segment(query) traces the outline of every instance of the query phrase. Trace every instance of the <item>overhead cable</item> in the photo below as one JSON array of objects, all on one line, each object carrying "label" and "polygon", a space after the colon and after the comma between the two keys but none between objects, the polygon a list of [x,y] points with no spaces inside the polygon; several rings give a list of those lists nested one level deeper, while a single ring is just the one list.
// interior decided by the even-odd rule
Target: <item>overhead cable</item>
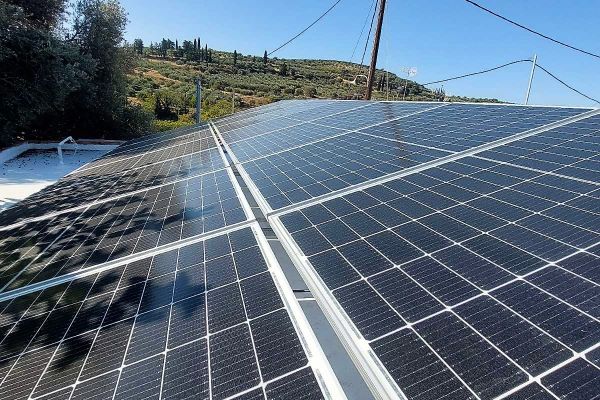
[{"label": "overhead cable", "polygon": [[308,26],[296,35],[284,43],[274,50],[268,53],[268,56],[276,52],[290,43],[300,36],[313,26],[324,17],[334,8],[341,2],[341,0],[337,0],[333,5]]},{"label": "overhead cable", "polygon": [[361,59],[361,63],[359,64],[363,65],[365,56],[367,50],[370,37],[374,23],[375,16],[377,13],[377,9],[375,6],[372,17],[369,31],[366,39],[364,48],[363,53]]},{"label": "overhead cable", "polygon": [[527,27],[519,23],[505,17],[493,11],[486,8],[471,0],[464,0],[468,3],[503,20],[532,33],[546,39],[563,46],[571,49],[591,56],[600,59],[600,55],[582,49],[568,44],[559,40],[558,40]]},{"label": "overhead cable", "polygon": [[585,94],[571,86],[566,83],[541,65],[536,63],[536,67],[538,67],[550,76],[568,88],[586,98],[596,103],[600,104],[600,101]]},{"label": "overhead cable", "polygon": [[365,28],[372,10],[377,1],[378,0],[373,0],[371,4],[370,8],[365,18],[359,37],[358,37],[352,53],[352,56],[350,58],[349,63],[351,63],[354,57],[355,53],[363,34]]},{"label": "overhead cable", "polygon": [[526,62],[533,62],[529,59],[518,60],[514,61],[501,65],[488,69],[480,71],[467,74],[436,81],[426,83],[421,85],[425,86],[433,84],[446,82],[467,77],[481,74],[489,72],[503,68],[514,64]]}]

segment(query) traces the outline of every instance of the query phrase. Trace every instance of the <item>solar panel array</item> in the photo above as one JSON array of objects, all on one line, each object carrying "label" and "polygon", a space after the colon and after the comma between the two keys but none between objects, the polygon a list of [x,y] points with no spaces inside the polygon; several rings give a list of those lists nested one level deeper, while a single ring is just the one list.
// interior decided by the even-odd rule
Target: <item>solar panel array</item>
[{"label": "solar panel array", "polygon": [[213,122],[131,140],[0,214],[0,399],[177,398],[236,399],[336,399],[345,397],[328,361],[309,325],[265,237],[235,176],[238,172],[377,398],[438,399],[600,399],[600,118],[598,110],[479,104],[297,100],[278,102],[223,118]]},{"label": "solar panel array", "polygon": [[[388,391],[384,396],[414,399],[468,398],[553,399],[600,399],[600,176],[600,119],[597,111],[565,108],[462,104],[363,103],[353,108],[328,110],[331,116],[319,114],[319,108],[294,112],[294,106],[281,107],[262,120],[227,121],[221,136],[231,156],[307,283],[351,350],[375,387]],[[287,118],[298,122],[288,126]],[[214,122],[220,132],[223,123]]]},{"label": "solar panel array", "polygon": [[212,131],[205,124],[130,141],[0,214],[0,399],[204,398],[209,399],[324,398],[341,393],[336,380],[267,243]]}]

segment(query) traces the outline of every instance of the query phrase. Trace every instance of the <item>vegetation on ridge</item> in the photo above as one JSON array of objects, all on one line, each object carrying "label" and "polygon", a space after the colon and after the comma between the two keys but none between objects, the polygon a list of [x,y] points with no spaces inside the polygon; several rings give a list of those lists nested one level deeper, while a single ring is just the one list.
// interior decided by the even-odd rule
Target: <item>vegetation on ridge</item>
[{"label": "vegetation on ridge", "polygon": [[[353,63],[324,60],[287,60],[267,57],[267,53],[255,56],[212,49],[198,38],[183,41],[166,39],[145,45],[141,38],[130,44],[123,41],[128,18],[118,0],[0,0],[0,148],[22,140],[37,139],[58,139],[67,136],[115,139],[127,139],[157,130],[166,130],[193,123],[195,116],[195,79],[200,78],[203,86],[202,119],[216,118],[238,110],[265,104],[282,99],[303,98],[321,98],[338,99],[361,98],[365,90],[367,67]],[[442,89],[432,90],[382,70],[377,70],[374,99],[397,99],[438,101],[455,99],[446,97]]]},{"label": "vegetation on ridge", "polygon": [[[141,39],[135,39],[134,47],[141,60],[131,76],[129,94],[131,101],[142,105],[146,110],[154,112],[157,119],[155,123],[158,129],[168,129],[190,123],[194,119],[195,79],[199,77],[202,82],[203,90],[202,119],[213,118],[231,113],[232,109],[239,110],[284,99],[301,98],[316,98],[339,99],[362,98],[366,85],[367,67],[353,63],[331,60],[283,59],[266,57],[266,51],[262,57],[242,54],[236,50],[228,52],[211,49],[198,38],[181,42],[165,39],[157,43],[150,43],[146,47]],[[381,100],[396,100],[404,98],[413,101],[498,101],[493,99],[477,99],[446,96],[443,89],[431,90],[415,82],[381,70],[377,70],[373,98]]]}]

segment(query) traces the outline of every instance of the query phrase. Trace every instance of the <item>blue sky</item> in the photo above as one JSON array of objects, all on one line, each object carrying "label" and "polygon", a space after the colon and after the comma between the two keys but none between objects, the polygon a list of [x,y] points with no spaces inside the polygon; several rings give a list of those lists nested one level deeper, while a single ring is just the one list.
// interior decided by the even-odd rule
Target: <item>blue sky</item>
[{"label": "blue sky", "polygon": [[[398,73],[404,65],[418,68],[417,82],[427,82],[488,68],[514,60],[531,57],[534,52],[538,54],[538,62],[570,84],[593,97],[600,98],[600,60],[559,46],[500,20],[461,0],[388,0],[380,48],[378,67]],[[334,0],[225,0],[209,1],[187,0],[120,0],[130,16],[126,39],[142,38],[145,43],[167,37],[181,40],[198,36],[212,48],[258,55],[275,48],[305,27],[332,4]],[[600,1],[574,0],[478,0],[480,4],[541,32],[594,53],[600,53],[600,23]],[[349,60],[372,0],[342,0],[340,4],[308,32],[277,53],[277,57]],[[517,103],[523,101],[531,65],[523,63],[490,73],[444,84],[444,89],[450,94],[479,97],[491,97]],[[537,70],[530,99],[530,104],[585,106],[597,105],[564,87]],[[360,61],[366,30],[354,60]]]}]

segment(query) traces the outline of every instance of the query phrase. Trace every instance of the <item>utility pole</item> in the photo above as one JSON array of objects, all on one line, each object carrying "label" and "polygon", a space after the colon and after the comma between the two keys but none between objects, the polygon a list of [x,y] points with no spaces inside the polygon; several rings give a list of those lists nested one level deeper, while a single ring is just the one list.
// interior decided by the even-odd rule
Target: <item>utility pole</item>
[{"label": "utility pole", "polygon": [[200,123],[201,117],[201,83],[200,78],[197,78],[196,81],[196,124]]},{"label": "utility pole", "polygon": [[371,62],[368,76],[367,85],[365,96],[365,100],[370,100],[371,98],[373,84],[377,61],[378,52],[381,32],[384,15],[386,0],[379,0],[379,12],[377,25],[375,34],[374,41],[371,58]]},{"label": "utility pole", "polygon": [[537,58],[537,54],[534,54],[532,62],[532,67],[531,71],[527,90],[524,104],[527,105],[529,100],[530,92],[532,85],[532,83],[536,66]]}]

